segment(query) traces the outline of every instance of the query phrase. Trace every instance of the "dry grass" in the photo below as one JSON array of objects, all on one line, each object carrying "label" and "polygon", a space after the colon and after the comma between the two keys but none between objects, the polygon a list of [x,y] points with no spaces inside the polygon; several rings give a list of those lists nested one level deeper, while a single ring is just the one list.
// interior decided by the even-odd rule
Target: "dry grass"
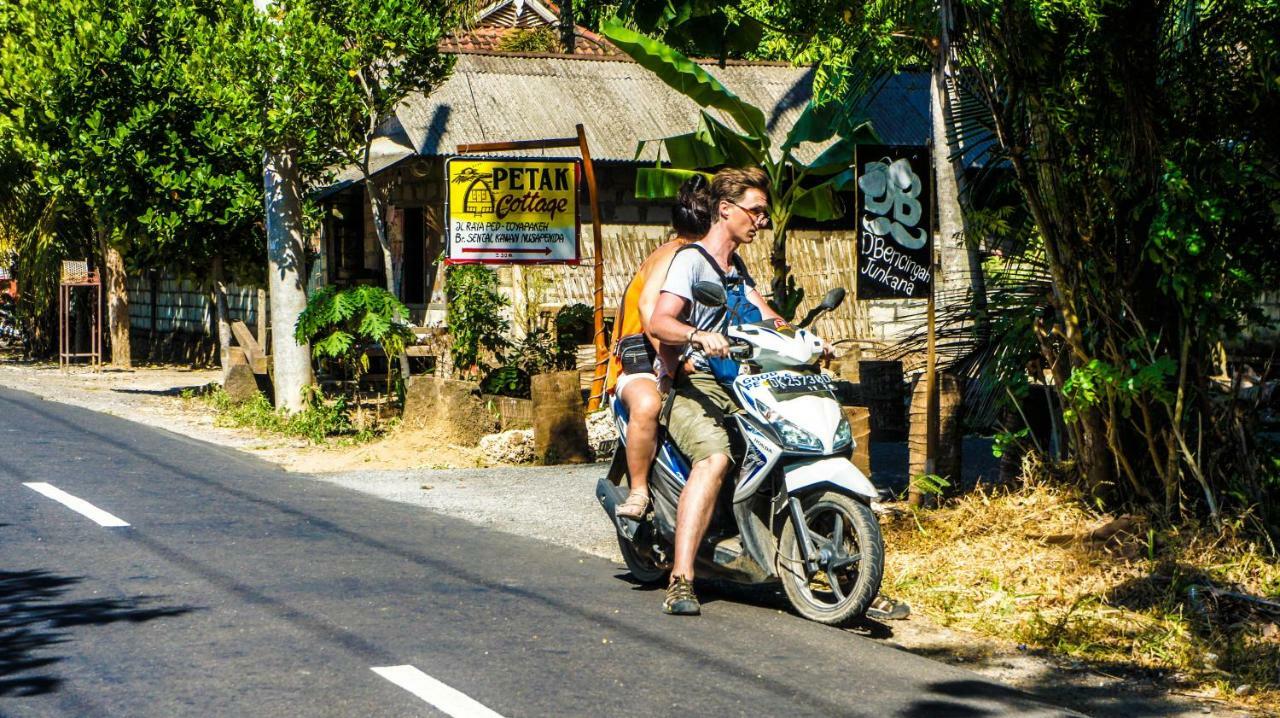
[{"label": "dry grass", "polygon": [[1280,564],[1267,547],[1253,543],[1239,525],[1220,531],[1191,527],[1160,531],[1137,519],[1113,520],[1090,511],[1080,496],[1046,482],[1011,491],[977,491],[937,508],[886,522],[887,568],[885,590],[909,600],[914,607],[942,624],[1016,641],[1108,667],[1155,669],[1186,691],[1263,706],[1280,704],[1280,618],[1240,612],[1232,605],[1195,609],[1190,587],[1209,585],[1264,597],[1280,596]]}]

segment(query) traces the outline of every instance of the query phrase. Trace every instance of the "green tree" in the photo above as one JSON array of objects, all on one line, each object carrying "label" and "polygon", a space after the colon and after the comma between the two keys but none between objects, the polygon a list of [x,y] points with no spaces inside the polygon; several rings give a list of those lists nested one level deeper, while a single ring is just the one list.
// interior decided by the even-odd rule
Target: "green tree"
[{"label": "green tree", "polygon": [[1254,440],[1236,412],[1219,409],[1209,390],[1215,345],[1237,338],[1245,321],[1259,321],[1255,305],[1259,291],[1280,281],[1280,267],[1269,240],[1280,226],[1280,208],[1275,205],[1280,136],[1271,120],[1280,103],[1275,67],[1280,59],[1280,9],[1274,3],[1239,0],[1209,4],[1178,1],[1113,4],[1027,2],[1003,8],[988,2],[955,3],[955,30],[964,83],[987,110],[1000,150],[1012,167],[1025,204],[1033,218],[1052,280],[1054,321],[1044,328],[1043,351],[1067,400],[1071,442],[1084,480],[1098,494],[1176,514],[1184,500],[1198,495],[1205,510],[1216,516],[1224,494],[1236,494],[1248,503],[1266,503]]},{"label": "green tree", "polygon": [[[436,51],[437,39],[471,6],[467,4],[402,0],[357,1],[284,0],[277,2],[260,1],[258,9],[243,0],[228,4],[199,28],[197,48],[187,66],[191,83],[233,119],[223,131],[236,142],[264,150],[268,248],[273,316],[278,324],[292,328],[306,303],[304,228],[306,222],[305,183],[323,181],[333,167],[357,164],[365,175],[390,290],[395,291],[395,275],[385,223],[386,187],[371,178],[370,147],[377,129],[407,92],[429,88],[443,77],[449,65]],[[297,342],[293,330],[273,332],[278,405],[296,411],[302,407],[302,387],[311,382],[309,351]]]},{"label": "green tree", "polygon": [[207,276],[214,254],[237,263],[252,246],[253,225],[262,212],[255,197],[251,157],[207,131],[216,124],[216,113],[195,99],[184,79],[184,60],[192,49],[187,31],[217,3],[192,0],[182,2],[78,0],[19,1],[6,5],[1,16],[9,39],[0,50],[0,133],[29,168],[30,192],[65,207],[80,203],[87,207],[105,265],[114,362],[125,366],[129,364],[128,311],[124,280],[127,267],[169,267],[181,273]]},{"label": "green tree", "polygon": [[[922,46],[939,49],[937,85],[947,92],[948,135],[963,137],[968,152],[987,150],[987,168],[1008,167],[1018,191],[1017,210],[1031,219],[1027,260],[1044,264],[1050,292],[1043,314],[1029,329],[1068,406],[1064,416],[1076,475],[1108,506],[1141,508],[1174,517],[1189,500],[1216,518],[1225,498],[1240,507],[1278,505],[1249,413],[1212,388],[1214,348],[1238,340],[1246,323],[1262,321],[1255,307],[1259,292],[1280,282],[1280,265],[1272,248],[1280,217],[1275,198],[1280,167],[1280,131],[1273,120],[1280,97],[1280,6],[1266,0],[1098,2],[1091,0],[944,0],[931,7],[899,2],[844,8],[835,3],[769,3],[778,46],[825,55],[832,87],[862,71],[864,50],[907,45],[906,57]],[[699,3],[671,2],[672,19]],[[807,18],[807,30],[799,33],[791,18]]]}]

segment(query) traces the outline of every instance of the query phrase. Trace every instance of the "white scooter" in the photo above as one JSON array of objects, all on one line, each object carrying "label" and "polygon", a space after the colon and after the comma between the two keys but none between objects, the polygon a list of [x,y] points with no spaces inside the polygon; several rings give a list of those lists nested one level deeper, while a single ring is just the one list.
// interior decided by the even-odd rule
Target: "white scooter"
[{"label": "white scooter", "polygon": [[[700,574],[747,585],[781,582],[787,597],[800,616],[827,624],[842,624],[862,616],[879,592],[885,554],[878,522],[870,504],[879,495],[869,479],[850,462],[854,444],[850,429],[828,379],[815,364],[822,355],[822,341],[803,328],[822,312],[834,309],[844,298],[844,289],[835,289],[797,326],[771,320],[727,326],[732,356],[742,369],[730,388],[742,411],[730,416],[729,427],[735,462],[722,491],[707,535],[697,554]],[[627,415],[616,396],[611,404],[620,435],[608,476],[597,483],[597,497],[617,529],[619,545],[628,569],[638,581],[654,585],[665,580],[673,554],[676,508],[691,467],[669,439],[661,440],[649,479],[652,510],[638,521],[617,516],[616,509],[628,495],[625,443]],[[694,288],[695,300],[709,306],[725,305],[725,289],[715,282],[699,282]]]}]

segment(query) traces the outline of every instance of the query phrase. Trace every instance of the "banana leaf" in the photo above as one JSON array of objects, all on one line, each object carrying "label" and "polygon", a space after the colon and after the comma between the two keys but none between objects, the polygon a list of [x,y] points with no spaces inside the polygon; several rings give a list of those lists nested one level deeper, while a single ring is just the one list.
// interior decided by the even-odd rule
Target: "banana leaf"
[{"label": "banana leaf", "polygon": [[[703,110],[697,133],[702,141],[714,146],[724,159],[722,163],[737,166],[762,165],[773,162],[769,149],[769,141],[767,136],[758,138],[738,133]],[[700,165],[706,167],[711,165]]]},{"label": "banana leaf", "polygon": [[832,102],[819,106],[810,100],[783,142],[782,150],[788,150],[806,142],[823,142],[833,137],[838,128],[838,121],[844,109],[838,103]]},{"label": "banana leaf", "polygon": [[693,169],[716,166],[727,162],[724,151],[702,133],[698,132],[664,138],[656,140],[666,151],[667,156],[672,166],[682,169]]},{"label": "banana leaf", "polygon": [[845,214],[843,203],[837,195],[838,188],[831,179],[811,188],[796,190],[791,205],[791,210],[794,215],[821,221],[827,221],[840,218]]},{"label": "banana leaf", "polygon": [[694,62],[676,50],[629,29],[616,18],[609,18],[603,23],[602,32],[608,39],[634,59],[638,64],[654,73],[662,81],[704,107],[712,107],[726,112],[745,132],[755,137],[765,137],[765,114],[758,108],[744,102]]},{"label": "banana leaf", "polygon": [[825,150],[804,168],[807,173],[820,176],[831,174],[851,167],[853,162],[854,146],[861,144],[879,144],[879,138],[869,121],[863,121]]},{"label": "banana leaf", "polygon": [[642,167],[637,170],[635,196],[640,199],[665,199],[677,196],[680,188],[690,177],[700,174],[710,180],[711,174],[691,170],[654,167]]}]

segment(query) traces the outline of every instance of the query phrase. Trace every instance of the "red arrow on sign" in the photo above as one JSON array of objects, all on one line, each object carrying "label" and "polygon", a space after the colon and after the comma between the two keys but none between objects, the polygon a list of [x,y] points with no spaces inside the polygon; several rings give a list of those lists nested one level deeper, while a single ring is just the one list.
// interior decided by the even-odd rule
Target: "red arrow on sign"
[{"label": "red arrow on sign", "polygon": [[540,254],[549,255],[553,251],[547,246],[542,248],[462,248],[460,252],[467,253],[502,253]]}]

